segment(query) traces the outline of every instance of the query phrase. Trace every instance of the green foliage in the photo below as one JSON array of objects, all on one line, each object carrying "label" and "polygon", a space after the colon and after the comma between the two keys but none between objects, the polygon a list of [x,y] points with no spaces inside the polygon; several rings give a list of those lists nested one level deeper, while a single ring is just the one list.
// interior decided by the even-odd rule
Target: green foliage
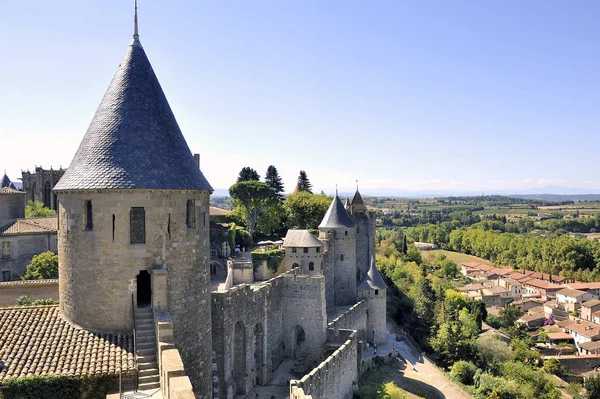
[{"label": "green foliage", "polygon": [[22,276],[22,280],[30,280],[53,279],[58,278],[58,255],[50,251],[46,251],[33,257],[31,261],[27,266],[25,275]]},{"label": "green foliage", "polygon": [[471,362],[462,360],[459,360],[452,365],[450,372],[451,376],[463,384],[468,385],[472,385],[474,382],[474,377],[477,371],[477,367]]},{"label": "green foliage", "polygon": [[454,278],[458,275],[459,271],[458,267],[455,262],[449,259],[443,259],[440,263],[440,273],[445,277],[450,278]]},{"label": "green foliage", "polygon": [[49,208],[44,206],[43,202],[29,200],[25,209],[25,217],[28,218],[41,217],[45,217],[56,216],[56,211],[52,210]]},{"label": "green foliage", "polygon": [[20,296],[17,300],[17,305],[22,306],[31,306],[32,304],[32,298],[26,295],[22,295],[24,296]]},{"label": "green foliage", "polygon": [[267,170],[265,178],[265,182],[270,186],[279,197],[282,198],[281,194],[284,190],[284,187],[282,179],[279,175],[277,170],[275,166],[270,165]]},{"label": "green foliage", "polygon": [[312,185],[309,180],[307,176],[307,173],[303,170],[302,169],[299,173],[298,180],[299,191],[303,191],[307,192],[312,193]]},{"label": "green foliage", "polygon": [[506,343],[495,336],[491,335],[485,335],[479,337],[476,341],[476,347],[479,354],[479,359],[478,363],[482,369],[496,373],[499,369],[500,365],[506,362],[513,360],[514,356],[511,348]]},{"label": "green foliage", "polygon": [[571,383],[570,383],[566,390],[568,395],[569,395],[574,399],[584,399],[587,397],[586,396],[583,390],[583,386],[580,384],[573,382]]},{"label": "green foliage", "polygon": [[587,398],[590,399],[600,399],[600,376],[595,376],[597,377],[592,377],[587,379],[584,384],[584,386],[587,391]]},{"label": "green foliage", "polygon": [[109,387],[109,380],[106,376],[96,377],[90,377],[86,376],[79,378],[60,375],[44,375],[38,376],[11,378],[5,379],[2,383],[4,399],[37,399],[41,398],[48,399],[101,399],[105,398]]},{"label": "green foliage", "polygon": [[544,359],[543,370],[550,374],[554,374],[559,376],[563,374],[564,373],[564,369],[560,362],[560,361],[555,358],[550,358],[545,360]]},{"label": "green foliage", "polygon": [[246,229],[253,236],[257,221],[262,212],[270,205],[279,202],[272,188],[265,183],[254,180],[240,181],[229,188],[229,192],[234,201],[234,205],[243,207],[244,217],[245,215]]},{"label": "green foliage", "polygon": [[242,227],[238,226],[233,222],[230,228],[230,234],[232,242],[230,244],[232,251],[234,250],[238,244],[241,247],[249,248],[253,243],[252,237],[249,232]]},{"label": "green foliage", "polygon": [[301,191],[287,196],[284,206],[287,217],[288,228],[295,229],[317,228],[323,219],[331,202],[332,198],[322,194],[314,195],[305,191]]},{"label": "green foliage", "polygon": [[508,304],[502,309],[500,309],[499,316],[500,326],[506,328],[513,326],[516,321],[524,314],[520,307]]},{"label": "green foliage", "polygon": [[250,167],[243,167],[239,173],[237,180],[237,183],[245,181],[258,181],[260,180],[260,176],[255,169],[254,169]]},{"label": "green foliage", "polygon": [[267,267],[275,273],[283,260],[285,256],[285,249],[276,249],[269,251],[254,251],[251,253],[254,267],[256,268],[261,261],[267,261]]}]

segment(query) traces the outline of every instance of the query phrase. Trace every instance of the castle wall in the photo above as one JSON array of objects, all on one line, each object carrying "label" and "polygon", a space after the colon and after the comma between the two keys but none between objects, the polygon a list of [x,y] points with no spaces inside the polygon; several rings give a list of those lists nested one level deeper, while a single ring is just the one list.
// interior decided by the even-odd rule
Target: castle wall
[{"label": "castle wall", "polygon": [[360,282],[368,271],[370,266],[370,258],[373,253],[370,250],[370,240],[375,238],[371,236],[370,220],[367,214],[363,212],[356,212],[351,215],[351,217],[357,227],[356,244],[357,282]]},{"label": "castle wall", "polygon": [[[356,301],[356,277],[357,273],[356,260],[356,226],[349,228],[329,229],[320,231],[320,239],[327,242],[326,248],[329,253],[325,255],[326,259],[326,263],[329,263],[327,270],[329,273],[333,273],[333,285],[334,305],[353,305]],[[327,306],[330,306],[329,301]]]},{"label": "castle wall", "polygon": [[359,291],[359,297],[361,301],[366,303],[368,307],[367,327],[366,336],[368,342],[376,344],[384,344],[387,342],[386,333],[386,289],[380,289],[378,290],[363,290]]},{"label": "castle wall", "polygon": [[[306,248],[308,252],[305,253],[303,247],[285,247],[285,270],[288,271],[293,269],[297,265],[300,269],[300,274],[313,275],[322,275],[324,271],[323,268],[323,252],[321,247],[310,247]],[[313,270],[310,270],[310,263],[313,263]]]},{"label": "castle wall", "polygon": [[[71,322],[90,330],[119,332],[132,331],[131,297],[136,290],[136,277],[140,271],[163,267],[168,271],[168,308],[175,324],[175,344],[183,349],[182,358],[187,372],[199,397],[209,397],[212,392],[210,310],[208,206],[209,193],[196,191],[170,191],[128,190],[59,193],[59,227],[58,242],[60,285],[60,311]],[[144,244],[130,244],[130,211],[132,207],[143,207],[145,211],[145,225],[146,239]],[[190,198],[195,200],[196,228],[188,228],[186,224],[187,202]],[[93,218],[93,230],[85,230],[85,200],[92,200]]]},{"label": "castle wall", "polygon": [[335,306],[335,276],[334,269],[336,252],[333,243],[333,231],[329,232],[321,232],[319,238],[324,242],[323,251],[324,264],[323,273],[325,278],[326,290],[326,306],[327,308]]},{"label": "castle wall", "polygon": [[364,338],[367,330],[367,314],[369,307],[369,305],[366,300],[361,300],[344,313],[339,316],[327,325],[328,329],[331,329],[335,331],[342,329],[351,330],[357,330],[357,338],[360,340]]},{"label": "castle wall", "polygon": [[25,193],[17,192],[12,192],[9,194],[0,193],[0,228],[11,223],[17,219],[26,217],[25,216],[26,196]]},{"label": "castle wall", "polygon": [[[301,345],[303,350],[308,354],[311,362],[320,357],[325,340],[326,319],[324,293],[325,288],[323,276],[310,277],[299,275],[296,270],[271,279],[256,287],[252,287],[246,284],[238,285],[224,292],[212,292],[212,317],[213,349],[217,356],[217,364],[220,398],[232,398],[238,394],[247,394],[255,384],[265,384],[271,379],[272,373],[282,361],[284,356],[292,357],[294,349],[295,328],[298,324],[304,329],[306,339]],[[243,330],[244,344],[235,338],[241,326]],[[242,366],[238,362],[240,358],[244,359]],[[244,356],[239,356],[240,350]]]},{"label": "castle wall", "polygon": [[16,306],[18,298],[25,295],[31,297],[34,301],[38,299],[46,298],[58,300],[59,296],[58,285],[59,287],[58,279],[51,279],[49,280],[35,280],[13,281],[0,283],[0,307]]},{"label": "castle wall", "polygon": [[329,399],[333,398],[346,399],[352,398],[352,394],[353,388],[358,378],[358,368],[359,354],[358,341],[356,332],[349,330],[339,330],[336,335],[333,330],[328,329],[328,342],[341,342],[343,344],[331,355],[300,380],[292,380],[290,383],[290,399]]},{"label": "castle wall", "polygon": [[44,197],[44,188],[47,182],[52,190],[66,171],[62,169],[56,170],[51,169],[47,170],[37,166],[34,173],[28,172],[22,172],[22,179],[23,189],[26,193],[26,199],[29,200],[42,202],[51,209],[57,210],[58,206],[57,201],[57,197],[51,193],[49,196]]}]

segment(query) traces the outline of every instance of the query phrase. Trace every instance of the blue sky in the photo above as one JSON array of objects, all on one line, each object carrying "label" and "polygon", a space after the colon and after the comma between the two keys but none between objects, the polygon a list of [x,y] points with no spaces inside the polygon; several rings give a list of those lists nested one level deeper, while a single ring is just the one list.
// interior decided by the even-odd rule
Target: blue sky
[{"label": "blue sky", "polygon": [[[594,1],[505,0],[501,1],[378,1],[332,0],[175,1],[139,0],[140,38],[193,153],[200,152],[202,169],[214,188],[228,188],[243,165],[255,167],[262,176],[270,163],[278,168],[288,190],[292,189],[299,170],[304,168],[315,187],[331,192],[336,184],[349,191],[357,178],[363,192],[430,191],[445,192],[523,190],[538,187],[577,187],[592,191],[600,189],[598,154],[600,147],[600,2]],[[132,32],[132,2],[111,0],[88,2],[69,0],[54,2],[32,0],[25,2],[3,2],[0,25],[0,166],[15,180],[23,168],[68,166],[130,41]]]}]

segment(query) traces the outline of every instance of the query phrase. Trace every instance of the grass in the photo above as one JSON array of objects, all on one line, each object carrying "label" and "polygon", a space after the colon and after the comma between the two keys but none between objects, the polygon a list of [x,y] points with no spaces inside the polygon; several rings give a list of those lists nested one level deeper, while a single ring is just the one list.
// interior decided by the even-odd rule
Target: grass
[{"label": "grass", "polygon": [[424,257],[434,256],[432,257],[438,258],[442,254],[446,256],[449,259],[453,261],[460,266],[461,263],[477,262],[489,265],[494,265],[494,263],[489,261],[485,259],[474,256],[440,249],[440,250],[421,251],[421,255]]},{"label": "grass", "polygon": [[377,367],[366,372],[359,381],[359,390],[355,395],[356,398],[365,399],[419,399],[427,396],[419,396],[407,391],[399,386],[403,386],[408,389],[411,389],[406,386],[407,382],[404,378],[399,368],[391,365],[384,365],[386,366]]}]

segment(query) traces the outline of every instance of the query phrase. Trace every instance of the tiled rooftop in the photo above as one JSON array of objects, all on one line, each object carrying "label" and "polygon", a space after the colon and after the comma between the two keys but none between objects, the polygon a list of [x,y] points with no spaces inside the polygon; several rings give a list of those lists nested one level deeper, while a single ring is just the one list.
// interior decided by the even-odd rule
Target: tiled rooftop
[{"label": "tiled rooftop", "polygon": [[58,228],[58,217],[46,217],[44,218],[32,218],[18,219],[14,222],[10,224],[0,228],[0,236],[31,234],[41,234],[56,233]]},{"label": "tiled rooftop", "polygon": [[77,376],[88,375],[117,375],[120,369],[124,373],[135,371],[132,334],[96,334],[74,326],[60,316],[58,306],[43,306],[41,307],[24,307],[0,308],[0,383],[6,378],[48,374]]}]

